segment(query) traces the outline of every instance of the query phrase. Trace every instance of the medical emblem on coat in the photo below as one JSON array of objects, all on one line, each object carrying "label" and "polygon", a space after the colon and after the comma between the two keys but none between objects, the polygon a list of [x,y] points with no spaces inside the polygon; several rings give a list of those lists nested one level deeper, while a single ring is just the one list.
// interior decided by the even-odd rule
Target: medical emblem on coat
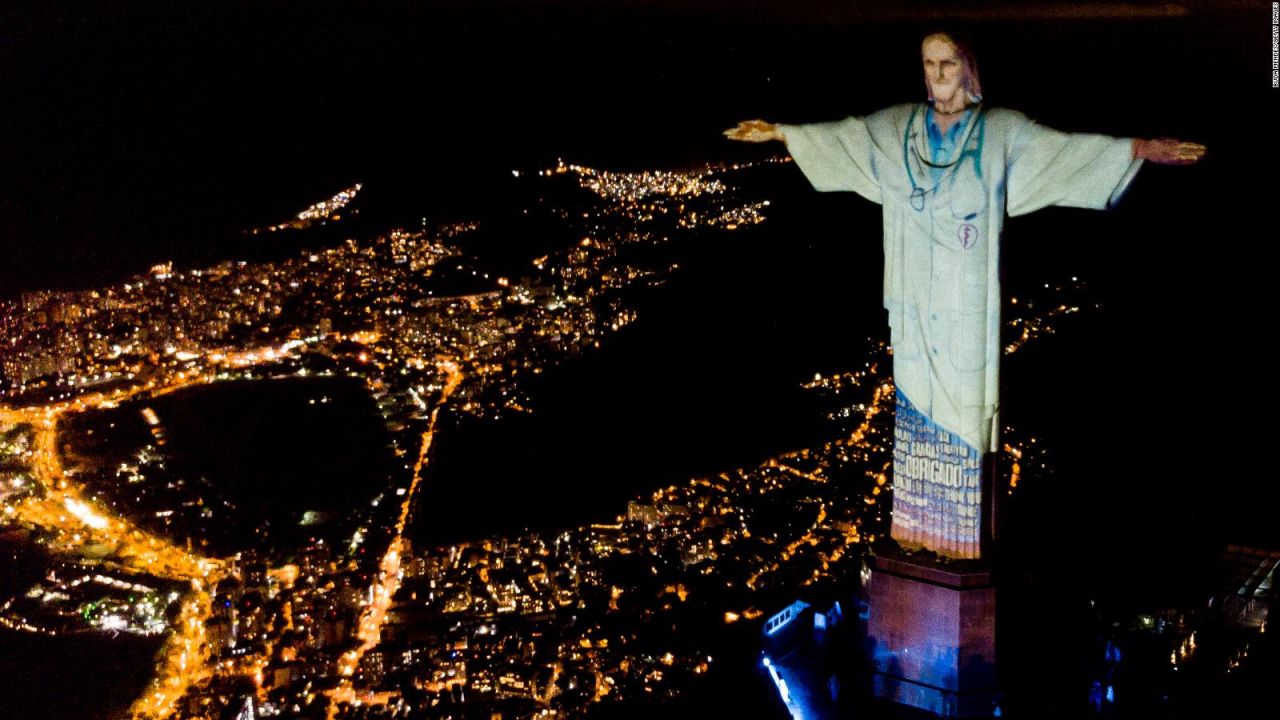
[{"label": "medical emblem on coat", "polygon": [[972,223],[962,223],[957,230],[957,236],[962,248],[967,249],[971,248],[977,243],[979,236],[979,231]]}]

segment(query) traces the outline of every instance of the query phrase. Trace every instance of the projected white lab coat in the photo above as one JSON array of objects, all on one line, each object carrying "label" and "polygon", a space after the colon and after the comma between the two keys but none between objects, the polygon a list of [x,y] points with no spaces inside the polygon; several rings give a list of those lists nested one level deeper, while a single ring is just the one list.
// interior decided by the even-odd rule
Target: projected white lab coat
[{"label": "projected white lab coat", "polygon": [[[789,153],[818,191],[852,191],[883,206],[884,277],[883,300],[889,314],[895,385],[922,414],[981,453],[996,450],[1001,309],[998,266],[1000,233],[1005,215],[1017,216],[1051,205],[1104,209],[1117,202],[1142,163],[1132,157],[1131,140],[1092,134],[1064,133],[1041,126],[1014,110],[978,107],[970,118],[948,165],[938,171],[927,163],[931,156],[923,104],[903,104],[867,116],[826,123],[781,126]],[[975,552],[947,553],[975,556]]]}]

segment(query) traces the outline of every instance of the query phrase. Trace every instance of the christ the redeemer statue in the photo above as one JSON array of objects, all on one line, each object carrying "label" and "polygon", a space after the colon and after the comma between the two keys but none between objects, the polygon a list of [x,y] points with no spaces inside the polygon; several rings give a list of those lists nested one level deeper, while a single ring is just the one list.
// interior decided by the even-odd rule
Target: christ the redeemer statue
[{"label": "christ the redeemer statue", "polygon": [[1020,216],[1050,205],[1103,209],[1117,203],[1144,160],[1165,164],[1191,164],[1203,157],[1204,146],[1173,140],[1144,140],[1059,132],[1039,125],[1017,111],[985,107],[973,53],[943,32],[925,37],[921,54],[929,102],[897,105],[864,117],[808,125],[780,125],[752,119],[724,133],[730,139],[753,142],[782,140],[798,166],[818,191],[851,191],[882,205],[885,257],[883,299],[889,315],[897,405],[894,451],[894,493],[891,537],[901,545],[953,558],[979,558],[982,535],[982,477],[984,458],[997,449],[1001,305],[998,268],[1000,235],[1005,215]]}]

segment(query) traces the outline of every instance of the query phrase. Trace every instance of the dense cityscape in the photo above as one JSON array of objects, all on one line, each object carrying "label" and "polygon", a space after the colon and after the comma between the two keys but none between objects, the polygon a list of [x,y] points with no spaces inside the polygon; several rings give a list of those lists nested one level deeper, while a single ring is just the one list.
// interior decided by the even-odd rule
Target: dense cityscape
[{"label": "dense cityscape", "polygon": [[[7,523],[57,558],[44,580],[5,603],[1,622],[12,629],[39,633],[170,632],[151,687],[130,709],[136,717],[203,716],[243,704],[302,715],[433,706],[445,700],[525,705],[527,714],[570,711],[591,702],[670,696],[715,660],[695,646],[627,647],[641,623],[649,627],[693,594],[737,595],[732,609],[715,610],[721,622],[758,618],[751,592],[803,573],[808,583],[842,563],[852,568],[862,511],[821,497],[825,468],[885,454],[870,420],[883,409],[884,388],[865,392],[865,420],[848,444],[658,491],[614,520],[545,537],[535,534],[413,552],[403,537],[441,406],[489,418],[522,411],[519,378],[598,343],[634,317],[616,295],[630,284],[659,283],[675,268],[651,268],[626,261],[627,246],[667,241],[657,233],[760,223],[762,202],[735,207],[718,172],[613,174],[561,164],[538,176],[569,176],[603,201],[571,225],[583,236],[569,247],[536,258],[528,276],[512,280],[472,268],[451,240],[476,228],[466,225],[386,233],[365,246],[356,242],[273,265],[235,262],[185,272],[164,264],[123,285],[78,293],[29,293],[6,307],[5,512]],[[358,379],[377,402],[401,465],[367,509],[348,519],[355,528],[342,544],[317,540],[297,546],[263,545],[208,557],[233,545],[234,509],[166,469],[165,425],[148,401],[208,383],[336,375]],[[141,447],[116,448],[111,429],[131,421],[146,428]],[[848,392],[876,380],[876,364],[845,377]],[[775,503],[784,496],[806,511],[794,518]],[[869,503],[886,482],[879,471]],[[342,195],[329,202],[335,223]],[[566,208],[549,211],[569,224]]]},{"label": "dense cityscape", "polygon": [[[885,344],[871,340],[855,367],[799,381],[826,401],[833,440],[659,488],[580,526],[415,548],[407,532],[430,472],[441,410],[486,421],[534,411],[522,381],[601,345],[638,316],[630,300],[680,271],[653,249],[766,222],[769,200],[747,197],[736,181],[779,160],[685,172],[610,173],[566,163],[515,175],[538,199],[521,213],[542,214],[564,240],[513,272],[492,268],[463,249],[482,222],[397,229],[275,262],[228,261],[213,267],[184,269],[165,263],[122,284],[79,292],[34,292],[4,303],[1,497],[7,546],[48,556],[42,576],[0,605],[0,624],[11,631],[49,635],[128,634],[164,637],[152,681],[123,715],[136,718],[578,717],[601,710],[662,705],[688,692],[724,661],[725,632],[755,639],[807,607],[831,608],[853,599],[867,549],[886,528],[894,394]],[[376,404],[391,458],[383,486],[346,513],[292,508],[291,529],[268,523],[181,469],[161,403],[213,384],[319,381],[356,383]],[[1052,331],[1062,318],[1091,308],[1085,283],[1075,278],[1008,302],[1008,355]],[[1007,430],[1004,459],[1011,471],[1001,491],[1011,495],[1050,469],[1037,439]],[[1146,630],[1164,632],[1174,670],[1197,651],[1196,625],[1179,616],[1143,615]],[[339,223],[360,187],[358,183],[268,232]],[[781,712],[807,717],[786,664],[769,662]],[[1239,617],[1261,635],[1265,611],[1250,603]],[[1229,663],[1247,663],[1248,638],[1231,646]]]}]

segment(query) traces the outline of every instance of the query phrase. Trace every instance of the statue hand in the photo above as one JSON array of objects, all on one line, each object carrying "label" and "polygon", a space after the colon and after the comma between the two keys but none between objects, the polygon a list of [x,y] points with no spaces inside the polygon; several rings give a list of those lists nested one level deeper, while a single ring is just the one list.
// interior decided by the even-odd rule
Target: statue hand
[{"label": "statue hand", "polygon": [[1148,140],[1136,140],[1135,157],[1160,164],[1175,165],[1184,165],[1193,164],[1202,159],[1206,151],[1206,147],[1200,144],[1167,138]]},{"label": "statue hand", "polygon": [[736,127],[724,131],[724,136],[732,140],[759,143],[776,140],[780,141],[784,140],[782,133],[775,124],[759,119],[740,122]]}]

